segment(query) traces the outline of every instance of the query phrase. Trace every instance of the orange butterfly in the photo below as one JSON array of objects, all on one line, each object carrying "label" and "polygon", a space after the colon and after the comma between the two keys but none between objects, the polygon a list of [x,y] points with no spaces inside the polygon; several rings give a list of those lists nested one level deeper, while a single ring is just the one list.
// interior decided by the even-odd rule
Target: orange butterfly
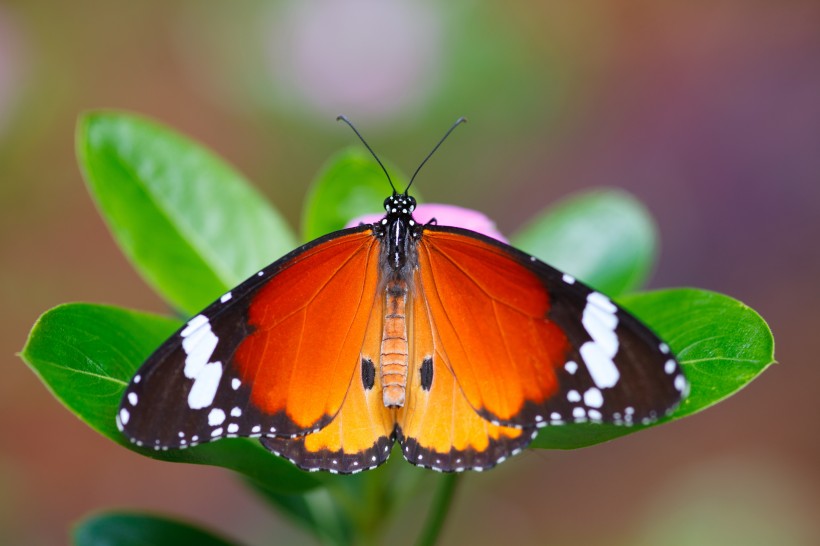
[{"label": "orange butterfly", "polygon": [[384,200],[385,216],[376,222],[335,232],[298,248],[239,285],[191,319],[147,360],[127,387],[117,417],[117,425],[136,445],[176,450],[225,437],[261,437],[262,445],[307,470],[353,473],[378,466],[387,459],[396,440],[408,462],[441,471],[485,470],[522,451],[536,435],[538,427],[578,422],[648,423],[672,411],[689,387],[669,347],[641,323],[602,294],[513,247],[473,231],[414,221],[415,202],[407,187]]}]

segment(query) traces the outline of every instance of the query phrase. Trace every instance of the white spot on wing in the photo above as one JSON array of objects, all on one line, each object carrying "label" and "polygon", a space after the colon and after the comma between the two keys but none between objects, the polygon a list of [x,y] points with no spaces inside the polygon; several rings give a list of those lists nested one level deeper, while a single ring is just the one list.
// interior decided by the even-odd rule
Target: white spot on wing
[{"label": "white spot on wing", "polygon": [[579,351],[595,384],[600,388],[608,388],[614,386],[617,382],[620,376],[619,372],[612,358],[606,355],[598,344],[592,341],[584,343]]},{"label": "white spot on wing", "polygon": [[620,374],[613,360],[618,351],[619,341],[615,330],[618,324],[617,307],[604,295],[598,292],[591,292],[587,297],[587,303],[582,314],[582,324],[592,340],[582,345],[579,351],[595,384],[599,388],[606,388],[614,386],[619,379]]},{"label": "white spot on wing", "polygon": [[574,361],[568,361],[564,366],[565,370],[570,374],[575,374],[578,368],[578,364]]},{"label": "white spot on wing", "polygon": [[593,408],[600,408],[603,404],[603,397],[601,391],[594,387],[587,390],[584,394],[584,402],[586,406]]},{"label": "white spot on wing", "polygon": [[201,409],[209,406],[213,403],[222,375],[222,362],[214,362],[206,364],[202,367],[201,371],[197,374],[188,396],[188,404],[191,409]]},{"label": "white spot on wing", "polygon": [[617,310],[617,308],[611,301],[608,297],[601,293],[593,291],[587,296],[587,301],[594,304],[610,314],[614,314]]},{"label": "white spot on wing", "polygon": [[222,371],[222,366],[220,362],[210,362],[211,358],[219,340],[212,330],[209,320],[205,316],[200,314],[191,319],[186,328],[179,333],[183,337],[182,346],[186,356],[184,371],[186,377],[194,380],[188,395],[188,404],[191,409],[202,409],[212,404],[221,379]]},{"label": "white spot on wing", "polygon": [[184,371],[185,376],[190,379],[195,379],[202,369],[209,361],[218,343],[218,339],[211,329],[208,319],[202,315],[198,315],[188,322],[188,326],[179,334],[183,337],[182,347],[186,355]]},{"label": "white spot on wing", "polygon": [[208,322],[208,319],[203,315],[197,315],[188,321],[186,328],[181,331],[180,334],[183,337],[187,337],[197,329],[204,324]]},{"label": "white spot on wing", "polygon": [[136,406],[138,402],[138,398],[137,394],[133,392],[129,392],[127,396],[128,400],[131,405]]},{"label": "white spot on wing", "polygon": [[[614,305],[604,296],[597,292],[593,292],[588,296],[582,319],[582,324],[594,342],[601,346],[602,351],[611,358],[617,353],[618,345],[618,340],[615,330],[618,323],[618,319],[615,313],[616,309]],[[604,302],[609,305],[604,305],[600,302]]]},{"label": "white spot on wing", "polygon": [[232,299],[232,294],[230,291],[226,293],[220,298],[220,302],[222,303],[225,303],[230,300]]},{"label": "white spot on wing", "polygon": [[575,283],[576,279],[572,276],[564,273],[562,278],[564,282],[571,285]]},{"label": "white spot on wing", "polygon": [[224,421],[226,417],[225,412],[221,409],[217,408],[213,408],[208,415],[208,422],[210,426],[216,426],[221,425]]},{"label": "white spot on wing", "polygon": [[123,425],[127,425],[130,417],[130,414],[126,408],[122,408],[119,413],[119,419],[122,424]]}]

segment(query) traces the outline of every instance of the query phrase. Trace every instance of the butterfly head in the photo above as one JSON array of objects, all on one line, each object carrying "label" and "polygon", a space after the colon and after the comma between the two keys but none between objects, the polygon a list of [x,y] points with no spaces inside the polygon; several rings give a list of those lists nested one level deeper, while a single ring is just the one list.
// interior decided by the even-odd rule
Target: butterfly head
[{"label": "butterfly head", "polygon": [[412,218],[412,214],[417,204],[415,198],[406,194],[395,193],[384,200],[384,206],[387,216],[388,223],[393,219],[403,217],[408,220]]}]

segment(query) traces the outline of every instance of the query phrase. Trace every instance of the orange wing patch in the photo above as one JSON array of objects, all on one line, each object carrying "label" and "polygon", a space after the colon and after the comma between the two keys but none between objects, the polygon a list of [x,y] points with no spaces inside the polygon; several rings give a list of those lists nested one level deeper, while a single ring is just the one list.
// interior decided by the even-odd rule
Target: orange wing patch
[{"label": "orange wing patch", "polygon": [[441,338],[433,327],[430,308],[426,302],[427,288],[423,289],[417,273],[409,324],[412,324],[410,360],[407,388],[407,404],[398,412],[399,436],[405,458],[411,463],[441,471],[481,470],[490,468],[517,453],[532,440],[532,431],[496,425],[481,417],[468,402],[449,365]]},{"label": "orange wing patch", "polygon": [[341,408],[355,371],[376,297],[378,281],[378,242],[370,230],[332,239],[309,250],[290,262],[256,294],[250,307],[248,321],[252,331],[236,350],[234,361],[243,384],[252,384],[251,401],[261,411],[273,417],[274,426],[262,434],[300,435],[326,426]]},{"label": "orange wing patch", "polygon": [[419,285],[426,301],[438,351],[443,365],[450,369],[468,404],[482,416],[498,424],[517,427],[534,427],[543,418],[541,407],[559,388],[555,369],[563,365],[570,344],[559,327],[545,318],[550,305],[548,292],[539,278],[500,249],[484,241],[442,231],[426,230],[419,246]]},{"label": "orange wing patch", "polygon": [[333,473],[353,473],[377,467],[388,459],[394,440],[395,410],[386,409],[382,401],[382,391],[377,380],[371,390],[362,387],[362,362],[360,362],[350,382],[346,397],[340,410],[331,423],[319,431],[297,438],[262,438],[261,442],[269,450],[292,461],[296,465],[306,470],[327,470]]},{"label": "orange wing patch", "polygon": [[[355,371],[344,386],[345,394],[341,407],[329,423],[320,430],[297,438],[281,437],[261,439],[262,444],[274,453],[287,458],[301,468],[308,470],[325,470],[335,473],[354,473],[376,467],[388,459],[394,441],[395,419],[396,410],[386,408],[383,402],[383,390],[378,371],[384,316],[384,299],[374,286],[373,291],[375,296],[372,301],[366,328],[355,357]],[[319,335],[327,334],[322,330]]]},{"label": "orange wing patch", "polygon": [[405,456],[411,463],[443,471],[484,470],[521,451],[532,439],[541,405],[559,388],[554,368],[563,364],[568,342],[559,328],[546,319],[550,298],[540,279],[501,250],[483,241],[427,229],[418,245],[418,266],[407,294],[408,364],[405,404],[399,408],[386,408],[380,366],[384,345],[386,313],[395,318],[398,311],[388,309],[390,298],[378,264],[380,241],[368,232],[330,241],[317,247],[321,252],[306,252],[262,289],[250,309],[250,323],[266,325],[249,335],[236,352],[243,381],[251,379],[253,403],[269,414],[280,415],[286,427],[261,441],[267,448],[305,469],[350,473],[374,467],[385,461],[397,436]]}]

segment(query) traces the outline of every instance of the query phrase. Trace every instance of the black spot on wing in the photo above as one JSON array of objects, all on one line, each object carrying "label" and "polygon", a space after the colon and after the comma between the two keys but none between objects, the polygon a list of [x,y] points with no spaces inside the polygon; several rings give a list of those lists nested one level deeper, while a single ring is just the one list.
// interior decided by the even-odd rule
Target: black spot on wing
[{"label": "black spot on wing", "polygon": [[430,357],[428,357],[423,360],[420,371],[421,381],[421,386],[423,390],[428,391],[430,390],[432,385],[433,379],[433,359]]},{"label": "black spot on wing", "polygon": [[373,388],[375,380],[375,367],[372,359],[362,358],[361,362],[361,366],[362,382],[365,390],[370,390]]}]

